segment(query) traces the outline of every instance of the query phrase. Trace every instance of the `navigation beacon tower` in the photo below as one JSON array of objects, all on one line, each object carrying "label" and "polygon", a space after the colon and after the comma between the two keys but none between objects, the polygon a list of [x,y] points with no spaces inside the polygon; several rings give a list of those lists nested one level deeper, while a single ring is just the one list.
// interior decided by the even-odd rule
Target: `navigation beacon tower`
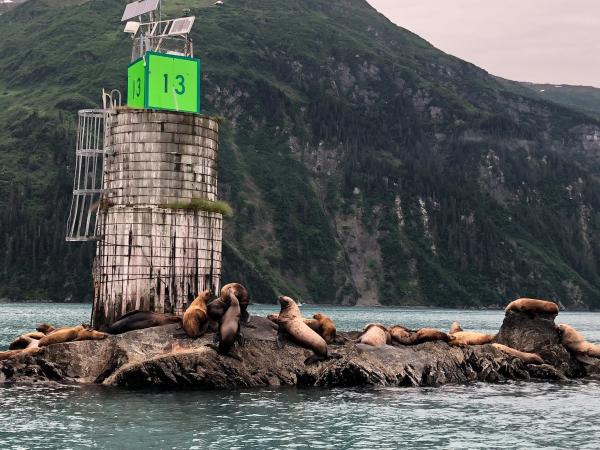
[{"label": "navigation beacon tower", "polygon": [[197,293],[207,288],[218,291],[220,282],[222,239],[222,215],[210,206],[217,200],[218,122],[200,112],[200,61],[194,58],[192,40],[188,37],[196,17],[162,20],[160,0],[142,0],[127,4],[122,19],[133,40],[131,63],[128,68],[127,107],[121,106],[120,92],[103,93],[103,110],[79,110],[74,186],[66,239],[70,241],[97,241],[93,270],[94,291],[92,326],[103,330],[125,313],[136,309],[181,315]]}]

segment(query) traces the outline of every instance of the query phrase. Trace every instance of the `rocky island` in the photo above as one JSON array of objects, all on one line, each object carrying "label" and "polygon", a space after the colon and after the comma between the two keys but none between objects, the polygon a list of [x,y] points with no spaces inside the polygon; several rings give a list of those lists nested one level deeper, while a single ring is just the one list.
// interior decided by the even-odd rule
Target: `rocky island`
[{"label": "rocky island", "polygon": [[174,389],[228,389],[272,386],[333,387],[384,386],[438,386],[451,383],[486,382],[500,382],[508,380],[552,380],[563,381],[579,378],[600,377],[600,359],[570,352],[562,343],[559,327],[555,323],[556,314],[533,314],[528,311],[509,311],[494,341],[524,352],[536,352],[543,360],[543,364],[529,364],[491,344],[454,346],[442,341],[428,342],[416,345],[386,345],[374,347],[357,343],[360,332],[339,332],[335,342],[329,346],[339,357],[307,365],[304,360],[313,352],[291,343],[282,348],[276,345],[278,326],[266,318],[255,316],[242,328],[245,339],[244,346],[237,345],[231,356],[221,355],[211,345],[214,335],[210,332],[197,339],[190,339],[183,333],[179,323],[133,331],[104,339],[55,344],[19,354],[0,362],[0,382],[21,383],[48,382],[98,384],[132,389],[149,388]]}]

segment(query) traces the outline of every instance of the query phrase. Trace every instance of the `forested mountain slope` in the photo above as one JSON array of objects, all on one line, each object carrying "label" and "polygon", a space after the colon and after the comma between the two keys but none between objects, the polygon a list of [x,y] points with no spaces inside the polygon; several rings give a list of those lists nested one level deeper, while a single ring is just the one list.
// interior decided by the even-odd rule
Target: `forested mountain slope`
[{"label": "forested mountain slope", "polygon": [[[220,194],[235,210],[226,227],[224,279],[247,283],[255,300],[271,301],[275,292],[285,292],[309,302],[355,304],[430,305],[457,307],[500,305],[520,295],[557,299],[568,307],[600,307],[600,171],[600,122],[589,116],[544,100],[527,89],[514,90],[477,67],[439,51],[415,35],[391,23],[362,0],[227,0],[223,8],[206,1],[166,0],[173,15],[187,5],[198,18],[194,30],[195,54],[203,60],[203,105],[207,113],[225,116],[220,149]],[[75,110],[99,104],[101,87],[125,89],[130,42],[119,23],[125,0],[87,1],[31,0],[0,17],[0,240],[0,296],[89,299],[93,247],[65,243],[63,233],[70,198]]]}]

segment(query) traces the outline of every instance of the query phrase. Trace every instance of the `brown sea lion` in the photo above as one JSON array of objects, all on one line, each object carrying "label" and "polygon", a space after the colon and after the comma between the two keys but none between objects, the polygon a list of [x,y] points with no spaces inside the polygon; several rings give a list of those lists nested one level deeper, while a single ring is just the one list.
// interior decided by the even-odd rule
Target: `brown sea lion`
[{"label": "brown sea lion", "polygon": [[558,325],[558,330],[562,345],[570,352],[575,354],[597,358],[600,358],[600,346],[586,341],[582,334],[569,325],[563,324]]},{"label": "brown sea lion", "polygon": [[6,360],[11,358],[16,355],[22,352],[24,350],[22,349],[18,349],[14,350],[0,351],[0,361]]},{"label": "brown sea lion", "polygon": [[50,332],[55,331],[55,328],[52,326],[46,323],[43,323],[36,326],[36,331],[41,332],[45,334],[49,334]]},{"label": "brown sea lion", "polygon": [[61,328],[47,335],[39,341],[39,347],[43,347],[54,344],[68,342],[72,341],[76,339],[80,331],[84,330],[83,324],[78,326],[74,327]]},{"label": "brown sea lion", "polygon": [[209,320],[219,324],[223,316],[228,308],[230,304],[230,296],[224,297],[218,297],[214,299],[207,304],[207,311]]},{"label": "brown sea lion", "polygon": [[38,340],[44,337],[45,335],[45,333],[44,333],[36,331],[34,332],[32,332],[24,334],[23,336]]},{"label": "brown sea lion", "polygon": [[15,339],[9,346],[9,350],[15,350],[24,349],[26,348],[32,343],[33,339],[27,336],[23,335],[22,335]]},{"label": "brown sea lion", "polygon": [[314,319],[310,318],[303,318],[304,323],[309,326],[312,330],[316,332],[323,337],[321,333],[321,327],[318,321]]},{"label": "brown sea lion", "polygon": [[21,349],[15,350],[11,350],[0,352],[0,361],[11,359],[13,357],[18,355],[29,354],[34,354],[40,351],[40,349],[36,347],[34,348]]},{"label": "brown sea lion", "polygon": [[106,333],[97,331],[91,328],[84,327],[84,329],[79,331],[74,341],[95,340],[99,340],[106,339],[109,335]]},{"label": "brown sea lion", "polygon": [[417,342],[421,343],[433,341],[441,341],[448,342],[453,339],[447,334],[439,330],[431,328],[422,328],[416,331]]},{"label": "brown sea lion", "polygon": [[[321,322],[315,318],[303,318],[304,323],[326,340],[328,344],[332,342],[335,338],[336,331],[332,321],[329,325],[325,319],[324,322],[326,322],[325,329],[322,325]],[[268,314],[267,318],[278,325],[278,319],[279,313]],[[323,335],[327,332],[327,338]],[[326,318],[330,320],[332,319]],[[330,327],[333,326],[333,328]],[[324,330],[327,329],[327,331]],[[327,340],[330,339],[330,341]]]},{"label": "brown sea lion", "polygon": [[307,325],[302,318],[300,310],[295,301],[289,297],[285,296],[281,296],[278,298],[281,308],[278,318],[279,331],[277,339],[278,348],[284,347],[284,337],[289,337],[292,341],[301,346],[312,350],[315,354],[305,360],[305,364],[309,364],[317,361],[326,359],[330,356],[335,356],[328,354],[328,347],[326,341],[316,332]]},{"label": "brown sea lion", "polygon": [[239,303],[241,311],[241,319],[243,323],[248,323],[250,320],[250,316],[247,310],[249,305],[250,301],[247,289],[242,285],[238,283],[230,283],[223,286],[220,292],[220,297],[225,299],[229,292],[233,293],[236,297]]},{"label": "brown sea lion", "polygon": [[455,333],[464,331],[459,323],[459,322],[456,321],[452,323],[449,332],[449,334],[453,334]]},{"label": "brown sea lion", "polygon": [[521,298],[512,302],[506,307],[505,311],[516,311],[525,312],[533,314],[549,314],[556,315],[560,312],[557,304],[553,302],[544,300],[533,299],[525,298]]},{"label": "brown sea lion", "polygon": [[39,340],[38,347],[44,347],[50,345],[74,341],[93,340],[99,340],[104,339],[108,336],[106,334],[81,325],[78,326],[59,329],[53,332]]},{"label": "brown sea lion", "polygon": [[319,313],[313,315],[313,320],[316,320],[319,329],[318,333],[323,337],[327,344],[333,343],[336,337],[336,333],[337,331],[334,323],[329,316]]},{"label": "brown sea lion", "polygon": [[13,350],[29,348],[36,347],[39,340],[45,336],[45,334],[38,332],[30,332],[32,333],[27,333],[20,336],[12,342],[9,346],[9,350]]},{"label": "brown sea lion", "polygon": [[205,290],[199,294],[186,310],[183,316],[182,326],[188,336],[194,338],[202,336],[208,330],[208,323],[207,302],[211,296],[210,290]]},{"label": "brown sea lion", "polygon": [[383,325],[378,323],[371,323],[364,326],[363,332],[358,341],[359,343],[372,346],[376,346],[391,345],[391,335],[387,328]]},{"label": "brown sea lion", "polygon": [[392,342],[402,345],[413,345],[417,343],[417,335],[416,331],[408,329],[408,328],[401,325],[394,325],[388,329],[392,339]]},{"label": "brown sea lion", "polygon": [[492,343],[491,345],[505,353],[515,357],[521,360],[525,363],[530,364],[544,364],[544,361],[538,354],[534,353],[523,352],[513,348],[497,343]]},{"label": "brown sea lion", "polygon": [[134,310],[123,315],[106,330],[108,334],[115,335],[131,331],[181,322],[181,318],[173,315],[146,311]]},{"label": "brown sea lion", "polygon": [[218,352],[221,354],[228,354],[237,340],[241,346],[245,342],[240,331],[241,307],[237,298],[233,292],[225,293],[229,299],[229,306],[222,317],[219,325],[218,336],[219,341],[218,346]]},{"label": "brown sea lion", "polygon": [[417,340],[417,336],[416,331],[410,329],[404,326],[400,325],[394,325],[388,329],[389,332],[392,338],[392,342],[403,345],[411,345],[416,344]]},{"label": "brown sea lion", "polygon": [[494,336],[487,334],[483,333],[464,331],[452,333],[452,338],[453,338],[450,342],[451,345],[459,346],[474,345],[481,345],[489,343],[494,339]]}]

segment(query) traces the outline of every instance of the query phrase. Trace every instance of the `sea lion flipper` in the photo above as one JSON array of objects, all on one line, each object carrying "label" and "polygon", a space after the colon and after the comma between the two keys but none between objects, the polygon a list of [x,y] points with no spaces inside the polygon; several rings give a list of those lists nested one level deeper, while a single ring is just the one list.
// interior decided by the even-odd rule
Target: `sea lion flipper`
[{"label": "sea lion flipper", "polygon": [[205,344],[205,346],[210,348],[214,350],[218,353],[218,344],[212,343],[208,343],[210,344]]},{"label": "sea lion flipper", "polygon": [[305,359],[304,364],[306,365],[310,365],[324,360],[327,359],[323,357],[315,354],[313,354]]},{"label": "sea lion flipper", "polygon": [[276,343],[277,341],[277,346],[279,349],[283,349],[285,346],[286,342],[285,333],[281,330],[279,330],[277,336]]},{"label": "sea lion flipper", "polygon": [[239,345],[243,347],[246,343],[246,340],[242,333],[241,332],[237,335],[236,339]]},{"label": "sea lion flipper", "polygon": [[241,319],[242,323],[246,324],[250,323],[251,317],[247,310],[246,309],[242,309],[241,312]]},{"label": "sea lion flipper", "polygon": [[575,359],[584,364],[589,365],[593,365],[596,361],[596,359],[587,355],[580,354],[576,354]]}]

